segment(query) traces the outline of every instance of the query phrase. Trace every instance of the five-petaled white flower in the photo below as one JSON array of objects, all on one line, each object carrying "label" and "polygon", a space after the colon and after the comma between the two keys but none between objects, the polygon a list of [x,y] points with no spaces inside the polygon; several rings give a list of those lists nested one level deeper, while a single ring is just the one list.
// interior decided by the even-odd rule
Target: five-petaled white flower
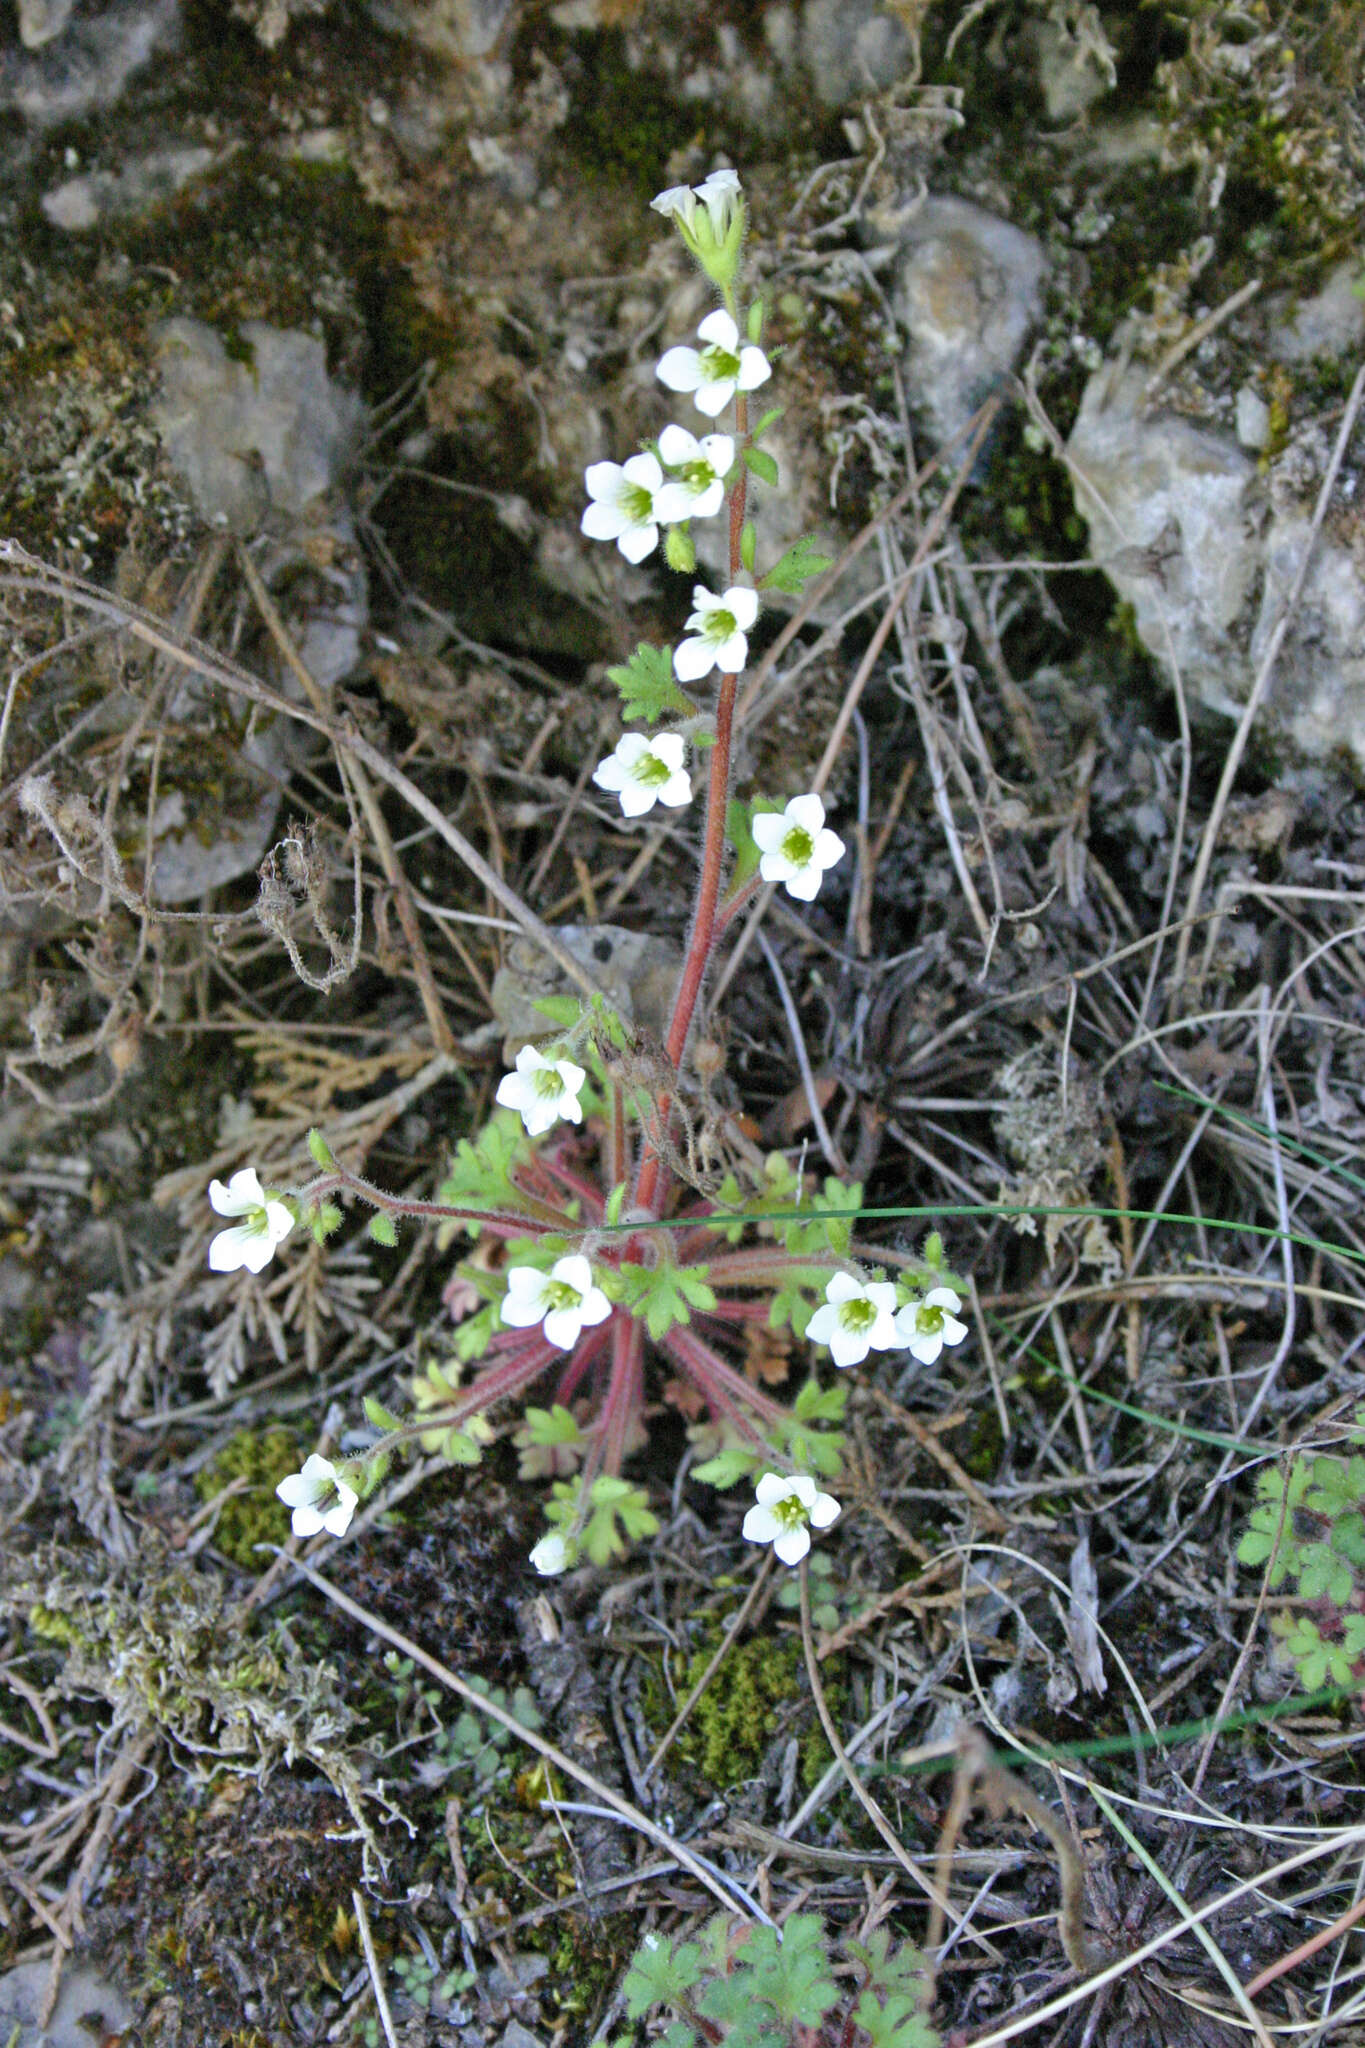
[{"label": "five-petaled white flower", "polygon": [[754,624],[758,611],[757,592],[742,586],[731,587],[718,597],[699,584],[693,588],[694,609],[686,621],[687,630],[697,629],[694,637],[684,639],[675,650],[673,664],[679,681],[696,681],[718,666],[724,674],[736,675],[746,666],[748,658],[747,632]]},{"label": "five-petaled white flower", "polygon": [[683,766],[686,750],[684,738],[676,732],[663,732],[652,738],[638,732],[628,732],[619,740],[613,754],[604,759],[594,771],[592,781],[600,788],[618,794],[624,816],[634,818],[649,812],[657,801],[670,808],[687,804],[692,797],[691,777]]},{"label": "five-petaled white flower", "polygon": [[764,351],[750,343],[741,344],[737,325],[729,313],[720,308],[703,319],[696,332],[706,346],[701,351],[680,345],[665,352],[657,367],[657,376],[672,391],[692,394],[698,409],[711,418],[719,415],[737,391],[746,393],[765,383],[772,371]]},{"label": "five-petaled white flower", "polygon": [[729,435],[713,434],[698,439],[687,430],[672,423],[661,432],[658,445],[660,458],[669,470],[679,472],[664,483],[654,499],[659,518],[670,524],[691,518],[710,518],[720,511],[724,498],[724,480],[734,463],[734,441]]},{"label": "five-petaled white flower", "polygon": [[661,464],[651,452],[630,457],[623,465],[603,461],[587,467],[584,478],[591,502],[582,515],[581,531],[593,540],[615,541],[621,554],[633,564],[644,560],[657,545],[660,518],[666,521],[677,517],[677,513],[660,511],[658,501],[665,483]]},{"label": "five-petaled white flower", "polygon": [[712,232],[718,241],[723,241],[729,230],[736,211],[741,203],[741,183],[737,172],[729,167],[710,173],[699,187],[680,186],[666,189],[650,202],[651,208],[667,218],[675,218],[689,235],[695,236],[701,210],[705,208]]},{"label": "five-petaled white flower", "polygon": [[561,1118],[576,1123],[582,1122],[582,1110],[578,1098],[586,1078],[585,1070],[570,1060],[546,1058],[535,1047],[527,1045],[517,1055],[514,1072],[504,1076],[496,1092],[497,1104],[519,1111],[528,1135],[539,1136]]},{"label": "five-petaled white flower", "polygon": [[279,1244],[288,1236],[296,1220],[292,1209],[284,1202],[265,1193],[254,1169],[244,1168],[234,1173],[227,1184],[214,1180],[209,1187],[209,1201],[218,1215],[242,1220],[214,1236],[209,1248],[209,1266],[216,1272],[233,1272],[243,1267],[258,1274],[269,1262]]},{"label": "five-petaled white flower", "polygon": [[743,1536],[752,1542],[771,1543],[779,1560],[790,1567],[799,1563],[810,1550],[810,1528],[824,1529],[832,1525],[842,1510],[836,1498],[819,1490],[814,1479],[805,1475],[784,1476],[768,1471],[756,1483],[757,1505],[747,1511],[742,1527]]},{"label": "five-petaled white flower", "polygon": [[838,863],[845,851],[844,841],[824,826],[825,810],[820,796],[808,793],[789,800],[783,813],[759,813],[752,819],[752,834],[761,852],[760,875],[764,881],[785,883],[790,896],[806,901],[816,898],[825,871]]},{"label": "five-petaled white flower", "polygon": [[870,1350],[889,1350],[903,1343],[895,1321],[896,1287],[890,1282],[860,1282],[845,1272],[838,1272],[826,1286],[826,1302],[814,1312],[807,1327],[807,1336],[829,1347],[836,1366],[843,1369],[862,1362]]},{"label": "five-petaled white flower", "polygon": [[580,1253],[561,1257],[548,1273],[535,1267],[513,1267],[506,1272],[507,1292],[498,1310],[502,1321],[507,1327],[528,1328],[541,1323],[546,1340],[566,1352],[575,1346],[583,1328],[600,1324],[611,1314],[611,1305],[605,1293],[595,1285],[590,1261]]},{"label": "five-petaled white flower", "polygon": [[545,1576],[561,1575],[576,1559],[577,1547],[559,1531],[550,1531],[536,1543],[529,1555],[529,1561],[538,1573]]},{"label": "five-petaled white flower", "polygon": [[898,1310],[895,1320],[900,1339],[918,1362],[929,1365],[936,1361],[945,1345],[952,1346],[961,1342],[968,1334],[968,1326],[956,1317],[962,1305],[960,1296],[952,1288],[932,1287],[922,1298],[909,1302]]},{"label": "five-petaled white flower", "polygon": [[300,1473],[289,1474],[276,1488],[277,1496],[292,1509],[292,1530],[296,1537],[307,1538],[324,1531],[335,1537],[342,1537],[351,1522],[359,1496],[330,1461],[316,1454],[309,1454]]}]

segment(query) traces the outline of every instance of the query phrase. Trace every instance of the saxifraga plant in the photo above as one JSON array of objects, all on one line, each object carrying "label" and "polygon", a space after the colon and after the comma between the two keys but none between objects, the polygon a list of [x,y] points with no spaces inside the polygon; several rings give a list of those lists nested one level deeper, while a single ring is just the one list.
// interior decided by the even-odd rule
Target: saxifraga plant
[{"label": "saxifraga plant", "polygon": [[1285,1467],[1264,1468],[1257,1476],[1258,1501],[1236,1551],[1241,1564],[1266,1567],[1266,1588],[1273,1593],[1290,1582],[1297,1592],[1299,1607],[1273,1613],[1270,1626],[1306,1689],[1315,1690],[1327,1684],[1365,1688],[1365,1411],[1361,1411],[1348,1436],[1345,1454],[1294,1454]]},{"label": "saxifraga plant", "polygon": [[846,1937],[841,1954],[853,1966],[851,1987],[841,1988],[831,1964],[828,1939],[818,1914],[793,1914],[781,1928],[738,1922],[721,1913],[710,1920],[695,1939],[673,1942],[648,1934],[623,1980],[626,2014],[635,2020],[662,2006],[676,2015],[659,2039],[668,2048],[844,2048],[936,2048],[940,2037],[926,2014],[933,1988],[922,1955],[907,1943],[893,1948],[885,1927],[872,1932],[865,1944]]},{"label": "saxifraga plant", "polygon": [[214,1208],[230,1222],[209,1247],[212,1267],[259,1272],[298,1222],[322,1241],[342,1223],[341,1199],[369,1205],[371,1236],[390,1245],[403,1218],[429,1219],[504,1246],[497,1268],[481,1259],[460,1269],[483,1305],[458,1328],[456,1349],[469,1381],[430,1367],[412,1386],[417,1413],[404,1419],[371,1398],[364,1407],[378,1438],[368,1454],[336,1462],[316,1455],[280,1486],[297,1535],[340,1534],[397,1449],[415,1442],[455,1463],[477,1463],[490,1412],[555,1372],[549,1406],[526,1408],[518,1439],[524,1475],[550,1478],[549,1529],[531,1555],[540,1572],[560,1572],[582,1555],[599,1564],[657,1528],[642,1491],[622,1475],[626,1459],[644,1442],[647,1372],[700,1433],[708,1456],[693,1475],[721,1487],[762,1474],[744,1532],[794,1565],[839,1507],[814,1481],[838,1473],[845,1388],[811,1378],[788,1407],[750,1380],[735,1360],[748,1329],[771,1326],[828,1346],[838,1368],[898,1348],[927,1363],[967,1334],[939,1238],[893,1281],[851,1234],[862,1188],[830,1179],[815,1188],[779,1154],[739,1178],[694,1040],[699,1001],[719,944],[764,882],[808,904],[845,851],[814,791],[779,802],[733,794],[738,686],[765,593],[795,593],[829,565],[803,538],[760,574],[748,490],[779,483],[777,462],[760,444],[781,408],[749,423],[749,394],[769,379],[762,298],[741,305],[746,208],[737,175],[727,169],[655,200],[717,290],[721,305],[700,323],[700,348],[670,347],[657,366],[662,383],[693,398],[707,428],[729,413],[728,430],[696,435],[674,424],[626,463],[589,466],[583,531],[639,563],[659,545],[673,570],[696,573],[692,521],[728,516],[728,582],[720,594],[695,583],[685,637],[669,649],[643,645],[612,675],[631,727],[593,776],[631,818],[691,803],[693,767],[705,762],[706,796],[689,933],[663,1043],[650,1043],[598,995],[541,1002],[554,1036],[523,1047],[496,1092],[500,1109],[476,1141],[464,1141],[435,1202],[397,1198],[345,1167],[318,1132],[309,1137],[318,1175],[295,1193],[263,1188],[250,1167],[209,1190]]}]

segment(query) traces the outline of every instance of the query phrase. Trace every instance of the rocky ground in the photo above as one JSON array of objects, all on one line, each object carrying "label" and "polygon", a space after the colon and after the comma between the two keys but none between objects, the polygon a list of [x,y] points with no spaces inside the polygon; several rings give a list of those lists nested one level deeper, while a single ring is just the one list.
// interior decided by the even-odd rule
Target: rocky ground
[{"label": "rocky ground", "polygon": [[[840,563],[748,699],[738,773],[779,801],[821,779],[852,854],[808,911],[784,902],[710,993],[711,1085],[750,1143],[861,1183],[883,1242],[904,1249],[935,1219],[974,1286],[972,1341],[919,1372],[885,1360],[854,1395],[843,1517],[815,1557],[813,1635],[827,1708],[919,1876],[946,1886],[951,1928],[898,2043],[1360,2041],[1358,1756],[1365,1600],[1360,1141],[1365,1129],[1365,535],[1361,527],[1365,21],[1348,0],[801,0],[120,0],[23,0],[0,24],[0,1023],[7,1059],[0,1146],[0,2040],[205,2045],[611,2042],[631,2036],[621,1980],[643,1934],[695,1928],[715,1901],[671,1839],[768,1913],[938,1947],[921,1892],[850,1795],[812,1702],[793,1585],[754,1580],[737,1500],[692,1484],[684,1422],[664,1401],[638,1465],[664,1532],[619,1565],[538,1585],[526,1557],[542,1523],[506,1430],[477,1469],[408,1468],[322,1565],[330,1591],[282,1565],[278,1477],[453,1353],[458,1245],[291,1247],[263,1281],[208,1273],[206,1183],[246,1161],[297,1182],[314,1123],[388,1185],[427,1195],[488,1111],[504,1041],[552,984],[413,791],[649,1023],[686,933],[693,854],[681,829],[626,828],[586,781],[616,715],[607,666],[679,629],[681,580],[582,539],[583,471],[662,425],[654,363],[709,301],[648,199],[727,162],[743,172],[774,356],[782,490],[759,501],[764,556],[808,532]],[[1256,1499],[1296,1455],[1332,1497],[1334,1559],[1296,1588],[1236,1559]],[[748,1365],[779,1386],[796,1356],[781,1332]],[[953,1746],[968,1726],[1010,1764],[1008,1782]],[[1308,1542],[1304,1487],[1278,1512]]]}]

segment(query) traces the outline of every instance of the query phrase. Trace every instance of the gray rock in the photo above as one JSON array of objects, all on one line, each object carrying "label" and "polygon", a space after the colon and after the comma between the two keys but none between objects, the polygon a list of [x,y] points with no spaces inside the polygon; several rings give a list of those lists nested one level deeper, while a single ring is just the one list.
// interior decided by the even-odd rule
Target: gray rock
[{"label": "gray rock", "polygon": [[[325,692],[355,668],[367,614],[366,583],[349,513],[337,489],[364,419],[362,402],[328,377],[322,343],[307,334],[244,321],[240,335],[250,351],[250,363],[231,358],[216,331],[191,319],[174,319],[157,329],[163,382],[153,415],[166,455],[203,518],[247,535],[266,529],[253,551],[263,582],[278,595],[283,619],[306,668]],[[311,741],[285,718],[255,720],[234,762],[235,781],[210,818],[192,812],[171,770],[167,796],[153,820],[152,894],[166,903],[190,901],[257,867],[275,836],[283,781]],[[204,715],[203,684],[189,677],[170,708],[173,722],[191,730]],[[298,683],[282,666],[274,677],[285,694],[299,695]]]},{"label": "gray rock", "polygon": [[963,199],[931,197],[904,223],[891,298],[893,309],[909,338],[905,364],[909,396],[924,412],[941,441],[959,434],[972,414],[1016,361],[1041,311],[1046,264],[1042,246],[1029,234]]},{"label": "gray rock", "polygon": [[[38,128],[108,110],[119,100],[130,78],[156,55],[176,42],[179,26],[179,0],[113,0],[96,14],[65,23],[29,50],[0,49],[0,110],[15,111]],[[34,18],[40,29],[60,11],[50,8]]]},{"label": "gray rock", "polygon": [[50,1972],[46,1962],[22,1963],[0,1976],[0,2038],[7,2048],[91,2048],[91,2042],[131,2027],[134,2015],[126,2000],[86,1961],[69,1959],[63,1971],[57,2005],[45,2029],[38,2026],[38,2015]]},{"label": "gray rock", "polygon": [[916,54],[904,21],[877,0],[805,0],[802,16],[801,46],[804,63],[816,92],[825,106],[844,106],[892,87],[911,70]]},{"label": "gray rock", "polygon": [[1269,406],[1250,383],[1241,385],[1236,395],[1235,414],[1237,438],[1243,448],[1257,452],[1269,445],[1271,417]]},{"label": "gray rock", "polygon": [[1049,119],[1055,122],[1075,121],[1116,85],[1115,51],[1104,30],[1100,16],[1094,4],[1074,4],[1064,11],[1055,10],[1030,24],[1032,52]]},{"label": "gray rock", "polygon": [[1270,353],[1285,363],[1306,362],[1320,356],[1341,356],[1358,352],[1365,340],[1365,301],[1356,291],[1361,276],[1359,259],[1347,261],[1333,269],[1319,293],[1292,303],[1286,297],[1272,301],[1267,309],[1271,319],[1266,342]]},{"label": "gray rock", "polygon": [[[556,937],[587,968],[619,1015],[659,1040],[664,1037],[681,964],[679,950],[665,938],[610,925],[557,926]],[[493,1017],[504,1033],[504,1054],[510,1064],[524,1043],[549,1037],[555,1027],[534,1004],[542,998],[578,993],[532,940],[516,938],[509,944],[503,966],[497,972],[491,990]]]},{"label": "gray rock", "polygon": [[174,196],[216,163],[216,152],[202,146],[154,151],[127,164],[118,172],[98,171],[76,175],[41,196],[41,211],[52,225],[70,232],[88,231],[108,219],[135,215]]},{"label": "gray rock", "polygon": [[[1090,527],[1090,546],[1118,592],[1132,607],[1139,636],[1164,669],[1175,659],[1191,700],[1230,717],[1240,716],[1307,546],[1313,500],[1327,450],[1289,450],[1267,480],[1233,438],[1144,404],[1148,369],[1117,362],[1096,371],[1087,387],[1067,451],[1082,480],[1075,485],[1076,505]],[[1327,523],[1275,668],[1265,711],[1266,722],[1310,759],[1325,759],[1344,746],[1365,763],[1365,583],[1358,565],[1365,548],[1365,521],[1354,507]]]},{"label": "gray rock", "polygon": [[18,0],[20,40],[26,49],[35,50],[56,39],[66,27],[74,8],[74,0]]},{"label": "gray rock", "polygon": [[215,330],[189,318],[174,318],[156,328],[163,391],[152,412],[166,455],[204,519],[247,533],[260,527],[270,513],[296,517],[335,486],[359,433],[364,411],[360,400],[329,379],[322,342],[310,335],[246,320],[239,331],[251,360],[234,359]]}]

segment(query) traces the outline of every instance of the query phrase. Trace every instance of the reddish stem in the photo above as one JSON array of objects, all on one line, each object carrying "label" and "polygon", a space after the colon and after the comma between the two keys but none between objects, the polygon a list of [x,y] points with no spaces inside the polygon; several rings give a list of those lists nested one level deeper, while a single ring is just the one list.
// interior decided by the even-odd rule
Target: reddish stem
[{"label": "reddish stem", "polygon": [[603,1445],[602,1469],[610,1476],[619,1476],[630,1441],[632,1424],[639,1419],[643,1400],[643,1348],[644,1326],[641,1321],[618,1313],[612,1318],[613,1358],[611,1380],[600,1417]]},{"label": "reddish stem", "polygon": [[611,1319],[582,1334],[556,1389],[554,1399],[560,1405],[566,1407],[581,1383],[588,1369],[604,1348],[611,1333]]},{"label": "reddish stem", "polygon": [[[715,742],[711,755],[701,869],[693,921],[665,1045],[666,1055],[675,1072],[680,1067],[716,935],[716,915],[724,864],[725,830],[729,795],[734,714],[738,675],[721,675],[715,715]],[[651,1214],[660,1214],[666,1186],[665,1164],[656,1150],[645,1149],[636,1190],[636,1204]],[[730,584],[741,571],[740,544],[747,494],[747,472],[741,463],[739,478],[730,496]],[[736,400],[736,431],[741,440],[747,433],[747,398],[741,393]],[[659,1118],[666,1123],[672,1105],[668,1096],[660,1096],[657,1106]]]}]

